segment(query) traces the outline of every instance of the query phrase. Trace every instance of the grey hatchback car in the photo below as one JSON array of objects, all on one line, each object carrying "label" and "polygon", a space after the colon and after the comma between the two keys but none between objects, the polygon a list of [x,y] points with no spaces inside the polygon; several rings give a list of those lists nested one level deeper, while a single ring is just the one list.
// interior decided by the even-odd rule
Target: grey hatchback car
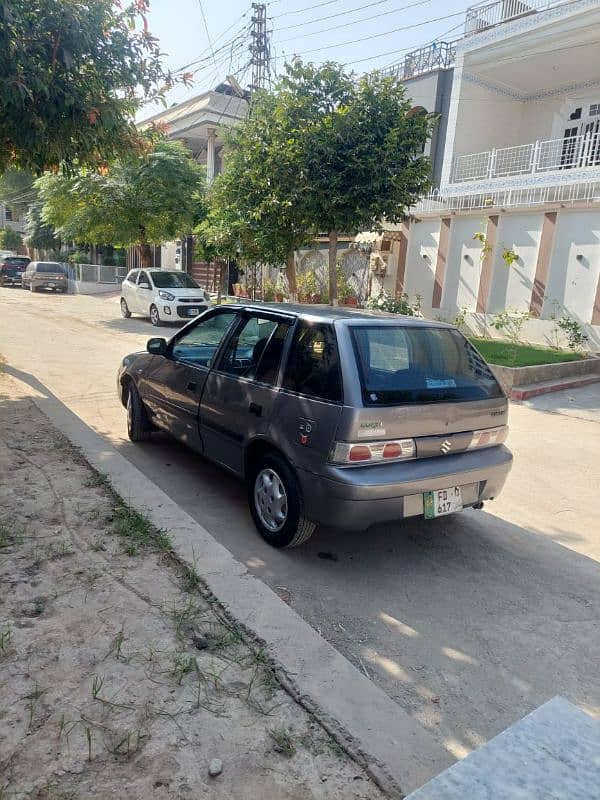
[{"label": "grey hatchback car", "polygon": [[30,261],[22,275],[22,284],[23,288],[29,288],[33,293],[42,289],[50,289],[56,292],[66,293],[68,289],[68,275],[67,270],[64,265],[58,262],[42,261]]},{"label": "grey hatchback car", "polygon": [[507,433],[507,399],[483,357],[454,326],[407,317],[305,306],[227,305],[210,309],[181,329],[170,340],[151,338],[145,352],[125,356],[118,373],[118,394],[127,411],[128,434],[133,441],[145,441],[159,428],[246,480],[250,510],[257,529],[267,542],[277,547],[297,546],[309,539],[317,524],[355,530],[412,516],[438,517],[470,507],[478,508],[501,491],[513,459],[504,443]]}]

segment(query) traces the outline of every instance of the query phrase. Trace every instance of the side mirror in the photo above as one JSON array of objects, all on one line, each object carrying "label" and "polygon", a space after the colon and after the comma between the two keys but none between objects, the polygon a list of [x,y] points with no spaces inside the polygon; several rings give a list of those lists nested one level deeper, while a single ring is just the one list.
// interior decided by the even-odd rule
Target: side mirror
[{"label": "side mirror", "polygon": [[167,341],[163,338],[159,337],[155,337],[148,340],[146,348],[149,353],[155,355],[160,355],[165,356],[168,352],[168,346]]},{"label": "side mirror", "polygon": [[144,289],[150,289],[150,285],[146,282],[141,282],[143,283],[138,284],[139,288]]}]

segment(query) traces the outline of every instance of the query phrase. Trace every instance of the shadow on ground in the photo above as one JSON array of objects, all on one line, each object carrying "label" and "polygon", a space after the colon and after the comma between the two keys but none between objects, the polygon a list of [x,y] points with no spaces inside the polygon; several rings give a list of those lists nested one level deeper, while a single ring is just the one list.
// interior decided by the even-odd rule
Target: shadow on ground
[{"label": "shadow on ground", "polygon": [[[590,712],[600,714],[600,628],[600,564],[553,541],[576,535],[557,526],[552,530],[527,529],[501,520],[487,511],[473,511],[429,522],[418,519],[356,533],[322,529],[302,548],[282,552],[269,547],[254,532],[246,506],[244,485],[161,433],[142,446],[124,443],[116,448],[205,527],[242,562],[413,717],[421,722],[456,757],[461,757],[558,693]],[[5,371],[30,387],[41,410],[57,405],[79,425],[85,425],[32,375],[7,366]],[[197,569],[202,572],[202,553],[198,553]]]}]

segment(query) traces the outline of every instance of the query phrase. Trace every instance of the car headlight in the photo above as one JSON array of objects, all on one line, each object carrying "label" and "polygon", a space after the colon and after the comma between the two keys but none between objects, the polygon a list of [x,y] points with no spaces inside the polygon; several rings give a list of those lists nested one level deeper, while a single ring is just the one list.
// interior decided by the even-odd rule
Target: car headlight
[{"label": "car headlight", "polygon": [[159,291],[159,297],[164,300],[171,301],[175,300],[175,296],[170,293],[166,291]]}]

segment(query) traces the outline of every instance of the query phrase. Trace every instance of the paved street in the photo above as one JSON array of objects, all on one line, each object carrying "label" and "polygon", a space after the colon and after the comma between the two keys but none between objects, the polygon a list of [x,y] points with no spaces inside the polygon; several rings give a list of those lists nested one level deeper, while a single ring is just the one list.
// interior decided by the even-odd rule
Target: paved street
[{"label": "paved street", "polygon": [[16,289],[0,289],[0,350],[10,373],[38,392],[51,393],[89,425],[103,435],[274,590],[327,639],[421,723],[455,756],[459,758],[558,693],[590,712],[600,715],[600,629],[600,516],[597,497],[600,472],[600,384],[512,406],[510,444],[515,454],[515,466],[503,496],[480,512],[471,511],[434,522],[413,521],[356,534],[320,530],[304,548],[282,552],[271,549],[256,535],[247,510],[243,485],[160,434],[146,445],[132,445],[126,438],[125,415],[115,396],[115,371],[122,355],[142,347],[155,330],[144,319],[121,320],[116,297],[33,295]]}]

